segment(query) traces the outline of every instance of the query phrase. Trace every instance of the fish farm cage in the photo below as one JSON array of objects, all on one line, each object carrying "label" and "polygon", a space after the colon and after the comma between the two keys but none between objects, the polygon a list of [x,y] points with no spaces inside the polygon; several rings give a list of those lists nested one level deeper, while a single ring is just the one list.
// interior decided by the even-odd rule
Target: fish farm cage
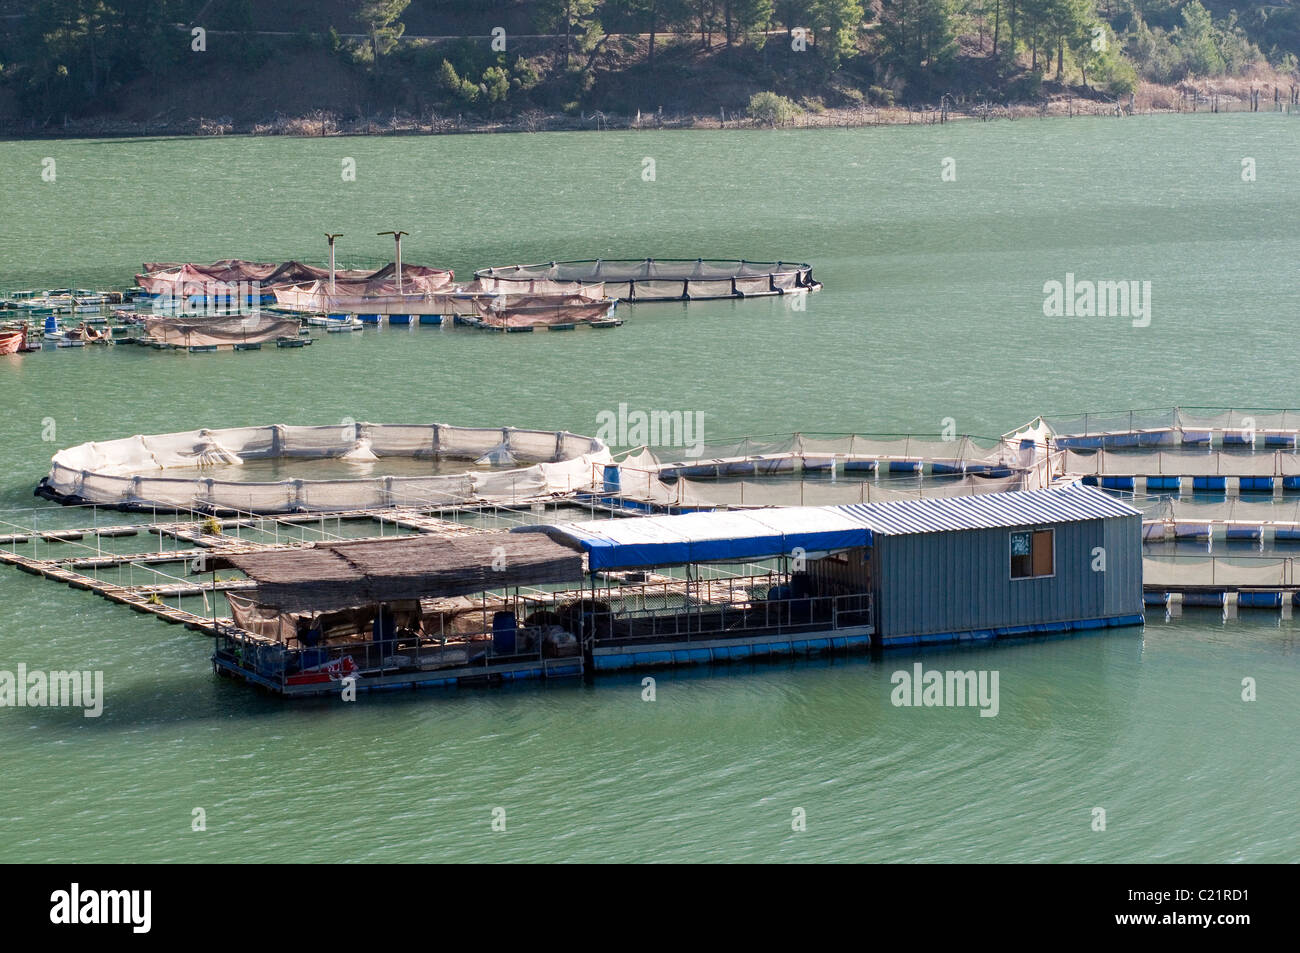
[{"label": "fish farm cage", "polygon": [[[612,457],[601,440],[570,433],[506,428],[468,428],[437,424],[422,425],[347,423],[333,426],[258,426],[141,436],[81,444],[57,452],[35,494],[64,504],[100,504],[128,510],[173,509],[215,513],[302,513],[435,505],[476,500],[510,502],[569,492],[591,484],[595,472]],[[205,470],[223,473],[253,461],[306,463],[333,459],[355,463],[362,477],[337,479],[230,480],[201,475]],[[391,467],[396,459],[426,462],[429,475],[403,476],[382,473],[386,459]],[[461,461],[479,468],[450,473],[433,473],[436,464]]]},{"label": "fish farm cage", "polygon": [[1300,431],[1300,411],[1284,409],[1237,409],[1194,407],[1175,407],[1158,409],[1043,416],[1037,419],[1051,434],[1054,448],[1089,451],[1094,450],[1164,448],[1184,447],[1206,449],[1213,447],[1244,448],[1255,446],[1295,449]]},{"label": "fish farm cage", "polygon": [[906,434],[799,433],[694,442],[676,420],[650,420],[641,431],[634,420],[627,430],[630,437],[649,437],[648,444],[617,453],[615,463],[605,467],[604,497],[624,503],[639,501],[671,507],[830,505],[992,493],[1035,486],[1034,478],[1044,459],[1035,449],[1004,438]]},{"label": "fish farm cage", "polygon": [[485,268],[474,273],[483,290],[501,293],[538,293],[559,286],[603,284],[605,296],[631,302],[706,300],[766,296],[817,291],[822,285],[814,279],[811,264],[779,261],[757,262],[743,260],[661,259],[646,258],[639,260],[584,260]]}]

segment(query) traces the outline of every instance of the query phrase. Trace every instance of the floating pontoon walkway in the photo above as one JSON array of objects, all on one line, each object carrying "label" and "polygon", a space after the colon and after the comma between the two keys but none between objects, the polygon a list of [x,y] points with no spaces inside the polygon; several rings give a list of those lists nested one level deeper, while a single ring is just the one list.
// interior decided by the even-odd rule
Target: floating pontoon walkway
[{"label": "floating pontoon walkway", "polygon": [[[353,510],[263,518],[206,519],[165,523],[114,525],[0,535],[0,564],[10,565],[24,572],[93,593],[159,619],[213,636],[232,627],[233,619],[196,614],[178,605],[181,598],[202,597],[205,601],[214,593],[247,591],[257,584],[246,579],[205,581],[170,575],[149,567],[170,564],[209,566],[216,558],[297,549],[317,545],[318,540],[288,538],[292,529],[321,527],[320,536],[325,540],[324,526],[334,521],[345,522],[370,521],[425,536],[460,537],[482,533],[483,529],[432,515],[435,509]],[[184,548],[125,553],[104,552],[97,547],[98,539],[153,535],[191,544]],[[81,551],[67,555],[28,556],[16,550],[39,543],[73,546]],[[117,570],[117,576],[132,569],[142,570],[149,583],[122,583],[119,578],[105,579],[98,574]],[[252,530],[270,539],[257,541],[224,535],[227,530]],[[396,536],[382,534],[346,538],[347,542],[392,541]],[[480,507],[450,507],[454,511],[478,512]]]}]

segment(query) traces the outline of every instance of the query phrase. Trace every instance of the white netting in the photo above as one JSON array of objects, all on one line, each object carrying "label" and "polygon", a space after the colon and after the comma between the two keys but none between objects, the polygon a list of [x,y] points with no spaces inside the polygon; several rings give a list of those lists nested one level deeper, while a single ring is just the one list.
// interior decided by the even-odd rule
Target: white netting
[{"label": "white netting", "polygon": [[1283,557],[1230,557],[1212,556],[1148,555],[1143,557],[1143,584],[1148,587],[1197,587],[1218,588],[1290,586],[1295,584],[1291,560]]},{"label": "white netting", "polygon": [[[1032,465],[1032,450],[1022,450],[1017,444],[993,438],[955,436],[950,439],[935,435],[789,434],[711,442],[680,439],[686,430],[675,421],[655,422],[652,418],[643,429],[652,447],[653,460],[664,469],[684,469],[684,476],[699,476],[708,470],[716,470],[718,477],[745,472],[774,472],[821,469],[831,466],[904,463],[939,464],[938,472],[991,471],[1008,468],[1022,469]],[[629,441],[639,436],[637,427],[627,427]],[[684,446],[664,446],[671,440]]]},{"label": "white netting", "polygon": [[1174,499],[1148,500],[1136,505],[1144,511],[1144,520],[1170,520],[1189,523],[1211,523],[1273,524],[1289,528],[1300,525],[1300,501],[1289,499],[1273,501],[1234,498],[1209,502]]},{"label": "white netting", "polygon": [[[64,501],[246,512],[334,511],[347,509],[484,500],[510,501],[554,493],[568,493],[589,486],[610,459],[609,450],[598,439],[562,432],[522,430],[511,428],[461,428],[444,425],[349,424],[332,426],[285,426],[249,427],[132,437],[71,447],[56,454],[41,490]],[[167,470],[238,466],[251,459],[339,459],[381,461],[386,457],[434,458],[512,465],[516,462],[533,464],[519,468],[414,477],[375,476],[365,479],[238,481],[167,475]]]},{"label": "white netting", "polygon": [[1177,408],[1048,416],[1039,419],[1051,430],[1058,445],[1088,449],[1175,444],[1213,444],[1294,446],[1300,430],[1300,411],[1281,409]]},{"label": "white netting", "polygon": [[1256,477],[1282,476],[1300,474],[1300,456],[1292,452],[1278,451],[1236,452],[1232,451],[1194,452],[1166,451],[1116,451],[1101,450],[1091,453],[1064,451],[1064,470],[1070,474],[1102,476],[1108,475],[1125,476],[1134,475]]}]

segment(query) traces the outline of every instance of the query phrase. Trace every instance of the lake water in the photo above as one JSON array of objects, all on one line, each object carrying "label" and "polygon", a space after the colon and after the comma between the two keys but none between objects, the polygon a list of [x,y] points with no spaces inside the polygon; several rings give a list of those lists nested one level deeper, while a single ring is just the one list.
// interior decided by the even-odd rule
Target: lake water
[{"label": "lake water", "polygon": [[[704,257],[809,260],[826,287],[799,312],[780,299],[638,307],[615,331],[501,336],[430,327],[323,336],[310,349],[192,355],[91,347],[0,359],[0,507],[26,508],[55,448],[133,434],[264,423],[426,422],[596,431],[598,414],[618,408],[703,411],[707,438],[796,431],[958,432],[996,436],[1039,414],[1172,406],[1300,407],[1294,364],[1300,297],[1300,121],[1272,114],[997,122],[827,131],[594,133],[419,138],[146,140],[0,143],[0,288],[126,286],[143,261],[324,257],[324,231],[341,231],[339,258],[383,259],[391,247],[376,231],[406,229],[405,260],[452,267],[464,279],[477,267],[570,258]],[[0,709],[6,793],[0,801],[0,860],[660,860],[1283,861],[1300,855],[1296,623],[1263,611],[1226,622],[1204,609],[1101,635],[822,662],[658,673],[657,701],[643,702],[640,675],[571,684],[284,704],[212,675],[205,638],[11,569],[0,569],[0,667],[103,669],[107,707],[97,720],[71,710]],[[929,668],[998,670],[1001,710],[894,708],[890,675],[919,661]],[[1076,279],[1151,282],[1150,317],[1045,318],[1044,282]],[[1257,680],[1258,701],[1242,702],[1242,679]],[[207,832],[191,832],[193,809],[206,811]],[[355,159],[356,182],[342,181],[342,159]],[[1106,810],[1106,831],[1093,831],[1094,808]],[[506,809],[506,831],[491,828],[496,807]],[[53,158],[56,181],[42,181],[43,159]],[[796,808],[806,811],[807,830],[791,830]]]}]

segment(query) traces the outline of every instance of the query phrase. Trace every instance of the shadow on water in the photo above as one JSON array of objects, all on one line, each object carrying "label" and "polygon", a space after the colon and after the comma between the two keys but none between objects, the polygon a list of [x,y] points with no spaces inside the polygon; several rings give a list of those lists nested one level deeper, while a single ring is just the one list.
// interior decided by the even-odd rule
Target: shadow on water
[{"label": "shadow on water", "polygon": [[[1117,657],[1132,664],[1141,662],[1143,626],[1133,626],[1078,634],[1062,633],[991,642],[912,647],[889,650],[878,655],[860,654],[725,663],[603,674],[590,679],[570,678],[467,687],[406,688],[358,693],[356,702],[343,702],[340,695],[315,696],[290,700],[208,671],[133,684],[116,690],[106,685],[103,715],[87,719],[79,708],[31,709],[37,729],[61,732],[80,730],[111,733],[155,726],[239,720],[246,723],[282,719],[322,717],[359,710],[386,714],[439,704],[462,712],[466,706],[503,713],[515,712],[521,703],[552,702],[597,707],[632,690],[640,691],[651,677],[657,686],[760,680],[782,675],[798,678],[819,677],[832,670],[863,673],[876,682],[921,661],[931,668],[969,669],[1005,666],[1018,660],[1038,664],[1041,651],[1061,643],[1104,643],[1106,652],[1070,653],[1068,661],[1074,675],[1102,679]],[[776,679],[774,687],[788,683]]]}]

